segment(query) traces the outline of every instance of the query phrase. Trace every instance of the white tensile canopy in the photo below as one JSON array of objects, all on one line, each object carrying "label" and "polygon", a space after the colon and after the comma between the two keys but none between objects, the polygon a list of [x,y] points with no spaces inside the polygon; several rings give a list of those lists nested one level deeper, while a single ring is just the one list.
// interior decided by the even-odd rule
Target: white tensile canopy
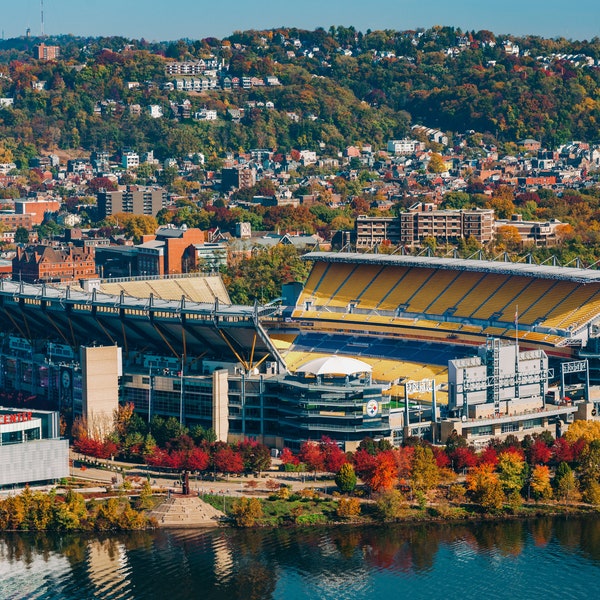
[{"label": "white tensile canopy", "polygon": [[308,373],[316,376],[321,375],[353,375],[359,373],[372,373],[372,367],[368,364],[362,361],[353,358],[340,356],[329,356],[315,359],[310,361],[299,367],[296,371],[298,373]]}]

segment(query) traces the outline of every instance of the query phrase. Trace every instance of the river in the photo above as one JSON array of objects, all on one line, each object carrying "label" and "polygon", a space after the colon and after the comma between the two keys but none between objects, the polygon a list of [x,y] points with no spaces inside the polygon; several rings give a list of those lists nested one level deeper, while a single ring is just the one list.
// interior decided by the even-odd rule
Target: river
[{"label": "river", "polygon": [[535,599],[598,598],[600,581],[600,519],[584,518],[543,519],[479,524],[319,528],[267,530],[155,531],[106,536],[8,533],[0,535],[0,599],[148,599],[173,600],[196,599],[311,599],[328,600],[396,598],[422,599]]}]

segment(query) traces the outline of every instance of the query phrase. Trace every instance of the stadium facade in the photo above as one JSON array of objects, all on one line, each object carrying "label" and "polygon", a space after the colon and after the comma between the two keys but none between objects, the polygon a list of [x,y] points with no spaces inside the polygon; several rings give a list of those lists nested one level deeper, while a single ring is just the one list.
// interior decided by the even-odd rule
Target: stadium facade
[{"label": "stadium facade", "polygon": [[[235,306],[221,301],[201,302],[160,298],[151,291],[146,298],[132,296],[123,288],[119,294],[0,281],[0,381],[5,397],[32,396],[46,399],[49,408],[85,416],[89,427],[100,433],[107,430],[118,402],[131,402],[142,417],[151,420],[154,415],[177,418],[186,425],[213,427],[219,440],[232,441],[252,436],[273,447],[298,447],[304,441],[329,436],[347,449],[353,449],[365,436],[399,442],[414,434],[440,442],[454,430],[481,443],[489,437],[546,430],[563,432],[573,418],[592,418],[593,404],[562,406],[563,389],[555,406],[547,401],[547,387],[555,382],[549,372],[563,361],[572,361],[595,340],[593,327],[600,318],[600,273],[592,270],[513,263],[372,254],[312,253],[304,257],[314,265],[294,307],[282,314],[276,306]],[[354,371],[345,363],[327,361],[324,373],[300,368],[291,373],[273,340],[277,336],[292,339],[292,349],[306,339],[343,337],[356,351],[354,357],[378,356],[376,348],[384,343],[392,359],[408,343],[421,349],[421,362],[437,360],[447,368],[449,358],[460,357],[448,367],[448,407],[434,401],[441,384],[430,381],[418,384],[432,394],[432,401],[410,399],[408,390],[417,383],[402,375],[376,378],[362,366]],[[308,349],[301,367],[314,358]],[[396,387],[404,388],[404,397],[394,396]],[[480,383],[467,389],[464,379]]]}]

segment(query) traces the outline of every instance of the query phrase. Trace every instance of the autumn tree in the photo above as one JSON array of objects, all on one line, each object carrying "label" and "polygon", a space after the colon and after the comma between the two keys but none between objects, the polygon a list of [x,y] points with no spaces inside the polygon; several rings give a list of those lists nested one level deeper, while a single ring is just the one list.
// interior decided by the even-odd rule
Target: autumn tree
[{"label": "autumn tree", "polygon": [[391,490],[397,482],[398,474],[398,469],[393,451],[389,450],[380,452],[376,455],[374,467],[369,475],[367,482],[366,482],[373,491],[377,492]]},{"label": "autumn tree", "polygon": [[262,505],[259,499],[243,497],[234,501],[232,506],[231,513],[237,527],[253,527],[258,519],[260,519],[263,515]]},{"label": "autumn tree", "polygon": [[360,502],[358,498],[340,498],[337,504],[336,509],[336,516],[344,518],[350,518],[355,517],[359,515],[361,511],[361,506]]},{"label": "autumn tree", "polygon": [[548,499],[552,497],[552,490],[549,466],[537,464],[532,469],[530,479],[530,484],[534,499],[538,500],[543,499]]},{"label": "autumn tree", "polygon": [[478,503],[486,510],[496,511],[502,508],[504,500],[504,496],[501,483],[498,474],[494,472],[494,467],[488,463],[482,463],[471,470],[467,475],[466,480],[467,488],[473,500]]},{"label": "autumn tree", "polygon": [[216,451],[213,457],[213,461],[216,469],[220,472],[228,475],[232,473],[241,473],[244,468],[243,460],[240,453],[227,446]]},{"label": "autumn tree", "polygon": [[317,471],[323,471],[325,467],[325,456],[321,446],[317,443],[308,441],[303,443],[300,448],[298,456],[301,462],[305,463],[307,465],[307,469],[313,472],[315,480]]},{"label": "autumn tree", "polygon": [[346,462],[346,456],[337,443],[327,436],[323,436],[319,445],[324,457],[324,466],[326,471],[333,473],[338,473],[340,469]]},{"label": "autumn tree", "polygon": [[435,487],[439,481],[439,470],[433,452],[430,447],[420,445],[415,447],[412,468],[412,485],[415,490],[425,492]]},{"label": "autumn tree", "polygon": [[510,450],[506,450],[499,454],[497,467],[499,472],[499,478],[503,488],[508,498],[514,494],[518,494],[524,485],[525,467],[525,462],[522,456],[517,452]]},{"label": "autumn tree", "polygon": [[600,440],[600,421],[590,421],[578,420],[570,425],[564,437],[568,442],[572,443],[580,439],[590,442],[594,440]]},{"label": "autumn tree", "polygon": [[[590,498],[595,495],[595,488],[600,478],[600,439],[594,439],[589,442],[582,452],[578,469],[579,475],[579,479],[581,486],[581,490],[586,498]],[[589,497],[587,492],[590,492]]]}]

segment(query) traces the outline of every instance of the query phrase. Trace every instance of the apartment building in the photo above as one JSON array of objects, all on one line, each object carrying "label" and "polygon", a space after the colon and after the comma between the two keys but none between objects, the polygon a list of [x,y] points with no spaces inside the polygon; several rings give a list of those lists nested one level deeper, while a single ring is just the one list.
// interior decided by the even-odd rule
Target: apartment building
[{"label": "apartment building", "polygon": [[400,214],[400,243],[407,245],[420,245],[425,238],[431,237],[440,241],[456,243],[459,239],[472,237],[481,243],[486,243],[492,240],[494,233],[494,211],[490,209],[452,210],[438,210],[434,204],[424,203],[416,203],[410,207],[408,211]]},{"label": "apartment building", "polygon": [[123,213],[128,213],[138,215],[148,215],[155,216],[163,208],[167,207],[167,193],[165,189],[158,187],[132,186],[127,186],[124,190],[114,191],[102,191],[97,194],[97,203],[99,216],[100,220],[114,214]]},{"label": "apartment building", "polygon": [[400,220],[396,217],[372,217],[364,215],[359,215],[355,222],[356,246],[363,249],[372,248],[382,243],[388,243],[394,245],[400,244]]}]

